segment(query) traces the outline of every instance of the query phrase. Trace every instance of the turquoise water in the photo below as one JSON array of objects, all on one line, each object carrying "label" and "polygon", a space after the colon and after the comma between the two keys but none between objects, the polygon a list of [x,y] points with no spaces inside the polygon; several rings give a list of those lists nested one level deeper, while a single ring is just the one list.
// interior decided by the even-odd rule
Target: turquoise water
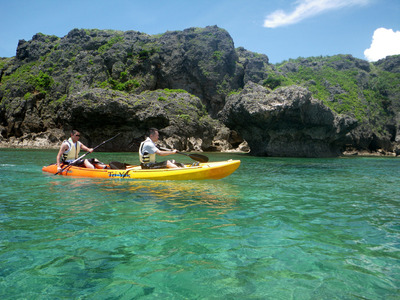
[{"label": "turquoise water", "polygon": [[[14,150],[0,149],[0,299],[307,299],[400,299],[400,158],[348,158],[326,159],[260,158],[237,154],[206,154],[213,160],[242,159],[241,167],[232,175],[219,181],[197,181],[175,182],[104,180],[60,177],[42,173],[41,167],[55,160],[56,151]],[[98,153],[91,155],[107,162],[114,160],[136,163],[136,156],[125,153]],[[183,162],[191,160],[183,156],[175,156]]]}]

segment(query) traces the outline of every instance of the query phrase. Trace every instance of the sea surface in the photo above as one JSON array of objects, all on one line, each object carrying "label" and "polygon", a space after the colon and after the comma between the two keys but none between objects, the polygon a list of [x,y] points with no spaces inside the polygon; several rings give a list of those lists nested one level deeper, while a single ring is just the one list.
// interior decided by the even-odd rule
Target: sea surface
[{"label": "sea surface", "polygon": [[[34,150],[0,149],[0,299],[400,299],[400,158],[340,158],[328,159],[262,158],[239,154],[205,154],[212,160],[241,159],[241,167],[229,177],[215,181],[158,181],[74,178],[50,175],[41,171],[42,166],[55,162],[57,150]],[[89,154],[105,162],[116,161],[137,163],[137,153],[98,153]],[[175,154],[174,159],[188,163],[191,158]]]}]

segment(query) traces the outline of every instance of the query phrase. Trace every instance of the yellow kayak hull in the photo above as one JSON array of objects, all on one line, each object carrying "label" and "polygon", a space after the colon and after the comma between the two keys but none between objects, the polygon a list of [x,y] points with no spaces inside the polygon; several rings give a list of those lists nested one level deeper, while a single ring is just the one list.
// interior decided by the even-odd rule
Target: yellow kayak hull
[{"label": "yellow kayak hull", "polygon": [[[123,170],[107,169],[90,169],[81,167],[71,166],[67,168],[61,173],[57,175],[82,177],[103,178],[136,179],[161,180],[193,180],[216,179],[220,179],[230,175],[240,166],[240,160],[229,160],[227,161],[200,163],[198,166],[192,166],[188,165],[184,168],[170,169],[143,169],[139,166],[127,166],[127,169]],[[56,164],[42,167],[42,171],[54,174],[58,173]]]}]

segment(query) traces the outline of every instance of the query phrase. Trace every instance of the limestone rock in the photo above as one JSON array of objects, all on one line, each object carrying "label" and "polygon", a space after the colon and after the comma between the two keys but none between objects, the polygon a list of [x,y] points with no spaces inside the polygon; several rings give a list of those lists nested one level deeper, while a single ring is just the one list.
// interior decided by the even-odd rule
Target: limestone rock
[{"label": "limestone rock", "polygon": [[[249,51],[241,47],[235,49],[233,40],[227,31],[216,26],[210,26],[203,28],[190,28],[180,31],[169,31],[163,34],[151,35],[131,30],[127,31],[88,29],[72,29],[64,38],[37,33],[29,41],[19,40],[16,57],[0,59],[0,146],[53,147],[63,140],[73,127],[83,132],[82,140],[91,147],[120,131],[122,135],[101,149],[107,151],[136,151],[148,127],[159,127],[164,146],[186,151],[249,151],[258,155],[299,156],[327,156],[339,154],[344,146],[357,150],[389,152],[398,150],[400,131],[398,75],[400,56],[392,56],[372,64],[348,55],[340,55],[327,59],[311,58],[294,60],[285,64],[271,65],[267,56]],[[354,119],[336,114],[318,101],[303,87],[293,86],[270,91],[261,85],[272,88],[297,82],[313,91],[315,97],[328,93],[323,100],[337,110],[366,108],[364,116],[357,115],[359,122],[357,127]],[[348,90],[344,84],[330,80],[317,72],[327,68],[333,77],[345,73],[347,82],[354,81],[353,90]],[[300,77],[305,68],[317,77]],[[348,102],[343,104],[340,96],[353,101],[358,107]],[[312,88],[317,86],[325,87],[322,92]],[[289,73],[294,73],[295,81],[289,78]],[[375,95],[373,99],[364,96]],[[218,115],[225,124],[218,120]]]},{"label": "limestone rock", "polygon": [[350,117],[338,115],[319,101],[313,99],[310,92],[303,88],[294,86],[271,91],[259,85],[249,82],[241,93],[229,96],[225,106],[219,115],[221,120],[230,128],[240,132],[249,145],[252,154],[256,155],[271,156],[314,157],[326,157],[339,155],[343,146],[345,135],[357,125],[356,120]]}]

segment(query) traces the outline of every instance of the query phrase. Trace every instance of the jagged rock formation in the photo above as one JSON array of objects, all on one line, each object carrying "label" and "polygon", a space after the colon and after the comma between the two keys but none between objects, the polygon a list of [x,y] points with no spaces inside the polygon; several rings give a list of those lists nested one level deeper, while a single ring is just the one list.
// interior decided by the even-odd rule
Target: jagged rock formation
[{"label": "jagged rock formation", "polygon": [[[21,40],[18,45],[16,56],[12,58],[0,58],[0,146],[35,147],[56,147],[73,127],[84,133],[83,141],[89,145],[95,145],[119,131],[122,135],[102,149],[108,151],[136,151],[148,127],[159,127],[165,145],[183,150],[209,151],[248,150],[258,155],[313,156],[337,155],[346,147],[371,150],[384,149],[392,152],[400,141],[400,107],[397,88],[386,79],[398,72],[399,58],[395,57],[372,64],[348,56],[338,57],[329,61],[306,59],[277,66],[269,64],[268,57],[240,48],[235,49],[233,41],[228,32],[215,26],[203,28],[193,28],[156,35],[149,35],[134,31],[91,30],[75,29],[62,38],[37,33],[30,41]],[[326,68],[338,74],[355,74],[356,91],[349,91],[349,86],[324,79],[325,73],[317,73]],[[357,116],[358,106],[349,111],[345,95],[361,99],[359,106],[370,107],[361,117]],[[362,89],[370,89],[379,96],[377,101],[370,103]],[[306,74],[306,81],[302,78],[305,68],[321,77],[317,80]],[[357,118],[357,127],[354,118],[334,114],[335,109]],[[328,94],[324,103],[314,100]],[[278,86],[288,86],[273,91]],[[391,83],[400,82],[396,77]],[[296,86],[299,82],[303,87]]]},{"label": "jagged rock formation", "polygon": [[385,71],[391,72],[394,73],[400,73],[400,55],[396,55],[392,56],[389,56],[384,59],[381,59],[375,63],[375,65],[381,68]]},{"label": "jagged rock formation", "polygon": [[287,86],[295,83],[300,84],[312,92],[314,98],[318,98],[326,105],[336,111],[356,118],[359,125],[346,135],[345,140],[346,148],[353,152],[360,152],[398,153],[398,144],[400,133],[400,75],[398,71],[400,64],[400,55],[390,56],[375,63],[369,63],[363,60],[355,58],[350,55],[338,55],[329,57],[321,57],[301,58],[282,63],[277,68],[277,72],[268,78],[267,81],[278,86]]},{"label": "jagged rock formation", "polygon": [[259,85],[249,82],[239,94],[229,96],[224,108],[220,113],[221,119],[231,128],[241,133],[249,145],[253,154],[262,156],[319,157],[338,156],[344,148],[343,140],[346,134],[357,125],[356,120],[347,116],[339,116],[319,101],[313,99],[311,93],[306,89],[294,86],[271,91]]},{"label": "jagged rock formation", "polygon": [[129,149],[137,151],[140,143],[143,139],[143,133],[150,127],[160,128],[164,139],[164,145],[171,148],[201,151],[210,147],[219,127],[223,127],[210,118],[206,112],[199,98],[183,91],[165,90],[148,91],[137,95],[128,95],[118,91],[107,90],[96,88],[74,94],[63,102],[57,114],[57,118],[61,121],[81,128],[90,123],[93,128],[102,128],[101,132],[95,130],[90,134],[90,139],[95,141],[94,144],[103,139],[105,131],[110,135],[117,131],[124,132],[123,138],[110,145],[114,151],[125,151]]}]

